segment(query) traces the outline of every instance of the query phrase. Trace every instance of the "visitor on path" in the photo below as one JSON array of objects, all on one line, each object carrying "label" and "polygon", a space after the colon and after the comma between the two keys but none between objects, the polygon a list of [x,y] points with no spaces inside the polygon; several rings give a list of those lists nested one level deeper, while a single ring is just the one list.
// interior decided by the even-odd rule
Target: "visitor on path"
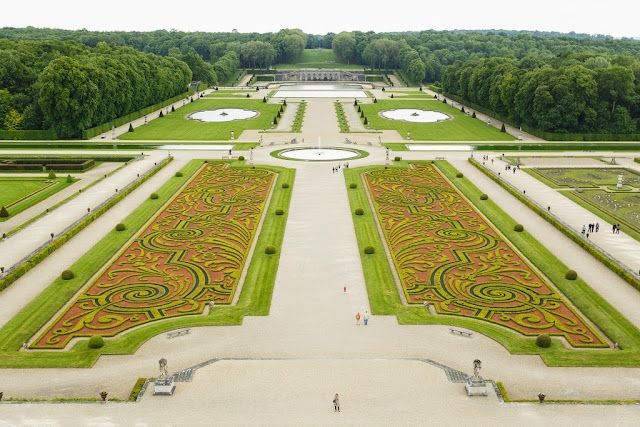
[{"label": "visitor on path", "polygon": [[345,295],[347,292],[347,288],[345,285],[343,289],[344,293]]},{"label": "visitor on path", "polygon": [[365,311],[364,316],[363,314],[363,318],[364,326],[366,326],[368,325],[369,315],[368,311]]},{"label": "visitor on path", "polygon": [[360,320],[361,316],[359,312],[358,312],[355,317],[356,319],[356,325],[359,326],[360,324]]},{"label": "visitor on path", "polygon": [[616,234],[620,234],[620,225],[619,222],[616,226]]},{"label": "visitor on path", "polygon": [[586,231],[586,227],[587,226],[583,225],[582,230],[582,234],[584,235]]},{"label": "visitor on path", "polygon": [[229,155],[233,154],[232,153],[232,149],[230,148],[228,152]]},{"label": "visitor on path", "polygon": [[616,234],[614,233],[616,233],[616,224],[613,224],[612,227],[612,233]]},{"label": "visitor on path", "polygon": [[598,232],[599,230],[599,224],[600,223],[596,222],[595,227],[595,232]]},{"label": "visitor on path", "polygon": [[339,397],[338,393],[336,393],[333,400],[334,410],[334,412],[340,412],[340,406]]}]

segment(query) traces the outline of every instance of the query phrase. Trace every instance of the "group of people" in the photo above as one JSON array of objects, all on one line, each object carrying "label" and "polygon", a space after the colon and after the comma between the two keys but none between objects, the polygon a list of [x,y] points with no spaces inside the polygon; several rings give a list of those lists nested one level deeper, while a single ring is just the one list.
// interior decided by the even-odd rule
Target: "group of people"
[{"label": "group of people", "polygon": [[620,225],[619,223],[617,224],[613,224],[612,228],[612,232],[615,234],[619,234],[620,232]]},{"label": "group of people", "polygon": [[599,223],[598,222],[594,223],[589,223],[587,227],[584,223],[582,229],[582,233],[588,240],[590,233],[591,233],[600,231],[599,230]]},{"label": "group of people", "polygon": [[339,171],[341,168],[341,166],[346,169],[347,168],[349,168],[349,164],[350,163],[346,162],[345,163],[341,165],[340,163],[336,166],[333,167],[332,170],[333,173],[339,172]]},{"label": "group of people", "polygon": [[360,319],[362,318],[363,320],[364,326],[366,326],[368,325],[369,315],[368,310],[363,314],[365,315],[361,316],[359,312],[357,313],[355,317],[356,319],[356,325],[359,326],[360,324]]}]

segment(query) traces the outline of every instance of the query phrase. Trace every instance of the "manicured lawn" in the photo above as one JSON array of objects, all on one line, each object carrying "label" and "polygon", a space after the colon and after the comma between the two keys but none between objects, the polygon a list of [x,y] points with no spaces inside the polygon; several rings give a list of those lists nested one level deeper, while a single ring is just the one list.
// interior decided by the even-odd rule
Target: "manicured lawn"
[{"label": "manicured lawn", "polygon": [[[66,183],[66,178],[60,178],[50,179],[46,178],[0,177],[0,207],[5,206],[10,214],[10,217],[19,213],[42,201],[73,183]],[[1,222],[9,218],[0,218]]]},{"label": "manicured lawn", "polygon": [[363,65],[353,64],[344,64],[339,62],[332,49],[305,49],[302,55],[295,63],[279,64],[275,65],[275,68],[280,69],[320,68],[349,69],[364,69]]},{"label": "manicured lawn", "polygon": [[[190,326],[219,325],[240,325],[245,315],[267,315],[269,310],[294,180],[295,170],[277,167],[259,167],[278,174],[269,206],[264,214],[265,218],[238,302],[235,306],[216,306],[209,315],[183,316],[149,324],[141,328],[136,328],[113,339],[107,339],[104,347],[97,350],[88,349],[86,340],[82,340],[66,351],[41,351],[17,352],[23,342],[28,342],[106,263],[113,256],[119,251],[164,204],[168,202],[189,178],[199,170],[203,162],[195,160],[187,164],[182,170],[184,177],[171,179],[156,192],[159,196],[157,200],[148,199],[123,221],[128,227],[124,232],[112,231],[73,265],[68,267],[76,273],[75,279],[65,281],[58,279],[33,300],[0,330],[0,367],[88,367],[94,364],[101,354],[131,354],[149,338],[170,330]],[[277,249],[276,254],[268,255],[263,252],[266,245],[274,245]],[[284,209],[284,215],[274,215],[277,208]],[[232,167],[245,167],[242,162],[233,162]],[[284,189],[280,186],[284,182],[289,183],[290,188]]]},{"label": "manicured lawn", "polygon": [[[406,138],[407,131],[411,131],[411,139],[421,141],[512,141],[516,138],[493,127],[477,119],[473,119],[460,111],[446,104],[437,101],[407,100],[380,100],[373,104],[360,104],[370,124],[372,129],[378,129],[397,130],[402,139]],[[383,111],[406,108],[439,111],[445,113],[454,118],[435,123],[414,123],[403,121],[386,119],[378,114]]]},{"label": "manicured lawn", "polygon": [[[603,334],[621,345],[622,351],[603,350],[599,351],[567,349],[555,339],[549,349],[537,348],[534,339],[512,332],[505,328],[479,321],[443,315],[432,315],[423,307],[408,306],[401,303],[388,260],[382,248],[382,241],[377,229],[374,214],[370,207],[360,174],[374,170],[385,170],[383,165],[344,170],[352,212],[357,208],[364,208],[364,215],[352,214],[359,246],[369,300],[374,315],[396,315],[400,324],[437,324],[452,325],[477,331],[497,341],[513,354],[539,354],[548,366],[640,366],[640,331],[578,277],[575,281],[564,280],[564,273],[569,269],[526,231],[518,233],[512,230],[516,222],[490,199],[475,205],[504,236],[563,293],[585,317],[594,322]],[[482,193],[467,178],[456,179],[457,170],[446,162],[435,162],[441,172],[452,181],[467,199],[477,201]],[[364,254],[363,250],[368,244],[377,248],[373,255]],[[395,162],[393,167],[407,167],[406,162]],[[350,183],[357,183],[359,188],[349,189]]]},{"label": "manicured lawn", "polygon": [[415,97],[423,98],[434,99],[434,97],[422,91],[416,90],[386,90],[386,93],[390,93],[394,94],[394,100],[398,95],[400,99],[404,98],[417,98]]},{"label": "manicured lawn", "polygon": [[231,91],[233,90],[219,90],[205,95],[204,99],[211,98],[246,98],[248,93],[251,97],[256,98],[255,91],[253,90],[247,90],[243,91],[239,90]]},{"label": "manicured lawn", "polygon": [[[162,118],[150,121],[149,124],[138,127],[134,132],[128,132],[120,136],[119,139],[126,140],[229,140],[233,129],[236,138],[246,129],[270,129],[272,121],[281,107],[281,104],[262,103],[262,99],[199,99]],[[261,114],[252,119],[215,123],[207,123],[196,120],[187,119],[188,114],[200,111],[220,109],[223,108],[237,108],[257,111]]]},{"label": "manicured lawn", "polygon": [[640,173],[629,169],[613,168],[533,168],[530,173],[538,173],[558,186],[563,186],[587,188],[591,188],[599,186],[614,186],[618,183],[617,175],[623,175],[623,185],[640,188]]}]

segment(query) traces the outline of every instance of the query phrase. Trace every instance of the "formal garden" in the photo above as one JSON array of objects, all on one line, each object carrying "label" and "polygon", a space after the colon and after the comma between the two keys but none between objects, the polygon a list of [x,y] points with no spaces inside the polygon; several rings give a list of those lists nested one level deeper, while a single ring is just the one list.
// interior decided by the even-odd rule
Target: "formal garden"
[{"label": "formal garden", "polygon": [[[193,160],[155,192],[119,225],[83,256],[0,330],[1,367],[91,366],[101,354],[124,354],[134,352],[145,340],[162,332],[185,326],[239,324],[245,315],[266,315],[269,309],[294,176],[294,170],[277,167],[248,167],[239,162]],[[70,341],[75,337],[97,337],[116,337],[104,340],[97,347],[86,340]],[[40,351],[14,352],[24,342],[31,342],[31,347]],[[216,308],[203,317],[204,307],[215,301]],[[63,352],[52,352],[43,349],[64,349],[70,342],[74,345]],[[247,259],[253,242],[256,248],[252,258]]]},{"label": "formal garden", "polygon": [[[515,221],[446,161],[414,162],[395,161],[393,166],[370,166],[345,170],[345,176],[372,314],[396,315],[400,324],[444,324],[477,331],[498,341],[513,354],[539,354],[548,366],[632,366],[640,362],[640,349],[637,345],[640,331]],[[542,348],[535,342],[540,335],[559,336],[566,344],[553,338],[549,348]],[[614,341],[625,351],[589,351],[588,348],[611,348]]]},{"label": "formal garden", "polygon": [[[524,168],[525,171],[598,216],[609,222],[625,225],[625,232],[640,241],[640,173],[629,169],[608,167],[606,168]],[[622,176],[622,188],[617,189],[618,176]]]},{"label": "formal garden", "polygon": [[78,181],[70,176],[64,177],[56,177],[55,172],[46,177],[0,177],[0,221],[3,221],[33,206],[72,184]]},{"label": "formal garden", "polygon": [[[287,107],[280,104],[266,103],[261,99],[200,99],[188,103],[177,111],[164,113],[163,116],[151,121],[146,125],[140,126],[127,133],[122,134],[118,138],[122,140],[231,140],[232,131],[237,139],[245,129],[270,129],[274,120],[279,121],[278,115]],[[190,115],[198,112],[222,109],[237,109],[257,112],[252,118],[211,122],[207,122],[189,119]]]},{"label": "formal garden", "polygon": [[[360,104],[357,108],[363,121],[373,129],[390,130],[396,130],[402,139],[406,138],[410,131],[410,140],[425,141],[439,140],[444,141],[513,141],[515,137],[468,115],[449,105],[435,100],[397,100],[379,100],[371,104]],[[411,109],[440,112],[447,115],[452,119],[431,123],[420,123],[401,120],[393,120],[382,117],[381,113],[400,109]]]}]

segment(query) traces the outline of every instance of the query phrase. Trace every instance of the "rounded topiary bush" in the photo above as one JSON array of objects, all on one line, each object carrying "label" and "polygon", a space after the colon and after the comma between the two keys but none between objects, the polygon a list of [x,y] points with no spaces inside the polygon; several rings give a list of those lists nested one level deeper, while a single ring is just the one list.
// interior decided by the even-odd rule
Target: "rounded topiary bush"
[{"label": "rounded topiary bush", "polygon": [[488,196],[486,194],[482,194],[480,197],[480,200],[488,200]]},{"label": "rounded topiary bush", "polygon": [[352,183],[348,186],[352,189],[356,189],[357,187],[357,183]]},{"label": "rounded topiary bush", "polygon": [[359,208],[355,209],[355,214],[358,215],[362,215],[364,214],[364,210],[362,208]]},{"label": "rounded topiary bush", "polygon": [[240,161],[244,161],[245,159],[245,157],[243,156],[239,156],[238,159]]},{"label": "rounded topiary bush", "polygon": [[175,173],[175,177],[183,177],[183,173],[179,171]]},{"label": "rounded topiary bush", "polygon": [[75,276],[74,272],[70,270],[64,270],[61,275],[61,278],[64,280],[70,280],[74,278]]},{"label": "rounded topiary bush", "polygon": [[283,183],[281,187],[284,189],[289,188],[289,184],[287,183]]},{"label": "rounded topiary bush", "polygon": [[102,336],[93,336],[89,339],[88,346],[89,348],[96,349],[100,348],[104,346],[104,340]]},{"label": "rounded topiary bush", "polygon": [[115,228],[117,232],[118,231],[122,231],[126,230],[126,225],[122,223],[118,223],[120,224],[117,224]]},{"label": "rounded topiary bush", "polygon": [[545,348],[549,348],[551,345],[551,337],[547,334],[540,334],[536,339],[536,344],[538,347]]},{"label": "rounded topiary bush", "polygon": [[279,208],[275,210],[275,214],[278,215],[282,215],[284,214],[284,210]]},{"label": "rounded topiary bush", "polygon": [[265,254],[274,254],[276,253],[276,249],[275,246],[269,245],[270,246],[266,246],[265,250]]},{"label": "rounded topiary bush", "polygon": [[366,246],[364,249],[364,253],[367,254],[371,254],[375,253],[375,248],[372,246]]},{"label": "rounded topiary bush", "polygon": [[514,227],[514,231],[518,232],[522,232],[524,229],[523,225],[519,224],[516,224]]},{"label": "rounded topiary bush", "polygon": [[399,161],[402,159],[398,156],[395,156],[394,159],[394,161]]},{"label": "rounded topiary bush", "polygon": [[463,174],[461,173],[457,173],[456,176],[458,178],[463,178]]},{"label": "rounded topiary bush", "polygon": [[150,199],[154,199],[154,200],[159,198],[159,195],[156,193],[151,193],[150,198]]},{"label": "rounded topiary bush", "polygon": [[576,280],[577,278],[577,272],[573,270],[568,270],[565,275],[565,279],[570,280]]}]

